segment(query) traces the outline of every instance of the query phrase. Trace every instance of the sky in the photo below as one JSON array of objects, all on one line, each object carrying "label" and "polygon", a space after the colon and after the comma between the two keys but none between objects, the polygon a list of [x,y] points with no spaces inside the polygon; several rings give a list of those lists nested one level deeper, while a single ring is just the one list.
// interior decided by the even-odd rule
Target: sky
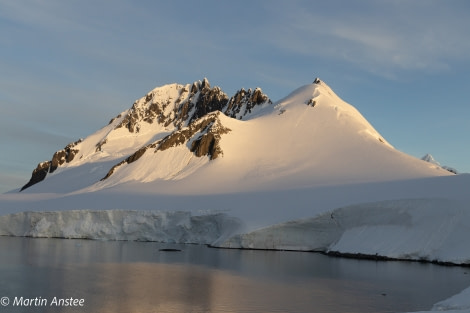
[{"label": "sky", "polygon": [[171,83],[187,84],[207,77],[212,86],[220,86],[230,97],[239,89],[260,87],[274,101],[281,99],[300,86],[311,83],[317,76],[326,82],[342,99],[356,107],[364,116],[395,148],[419,158],[430,152],[442,165],[451,166],[464,173],[470,172],[470,103],[468,96],[470,89],[470,2],[466,0],[425,0],[289,1],[267,0],[235,1],[205,0],[195,1],[69,0],[26,0],[18,1],[0,0],[0,193],[23,186],[39,162],[51,159],[54,152],[65,147],[69,143],[88,136],[107,124],[111,118],[131,107],[134,101],[156,87]]}]

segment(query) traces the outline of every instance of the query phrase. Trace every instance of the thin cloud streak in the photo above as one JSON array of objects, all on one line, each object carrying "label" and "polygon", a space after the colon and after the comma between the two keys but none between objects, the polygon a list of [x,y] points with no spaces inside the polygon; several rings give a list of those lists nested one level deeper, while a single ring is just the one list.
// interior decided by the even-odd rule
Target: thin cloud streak
[{"label": "thin cloud streak", "polygon": [[[363,12],[365,6],[357,8],[351,6],[347,14],[332,15],[318,9],[315,4],[293,2],[286,11],[291,13],[284,17],[284,23],[280,24],[273,23],[263,29],[263,34],[275,48],[302,55],[308,55],[335,60],[352,64],[362,70],[390,77],[398,75],[403,71],[419,70],[429,72],[448,71],[452,66],[452,60],[457,58],[468,62],[470,57],[467,53],[470,49],[469,40],[464,40],[469,24],[467,17],[460,12],[450,11],[445,12],[448,18],[442,19],[442,11],[425,2],[411,7],[403,1],[400,5],[393,3],[384,7],[382,1],[380,10],[372,4],[367,8],[371,12]],[[283,15],[281,8],[275,14]]]}]

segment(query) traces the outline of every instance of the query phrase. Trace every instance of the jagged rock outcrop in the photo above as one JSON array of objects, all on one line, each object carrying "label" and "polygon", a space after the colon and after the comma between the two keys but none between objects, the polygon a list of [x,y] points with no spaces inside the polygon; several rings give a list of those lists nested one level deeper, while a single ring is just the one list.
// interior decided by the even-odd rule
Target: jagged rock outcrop
[{"label": "jagged rock outcrop", "polygon": [[81,142],[81,139],[77,141],[68,145],[63,149],[56,152],[54,154],[51,161],[50,168],[49,172],[52,173],[61,165],[65,163],[68,163],[72,161],[79,150],[74,148],[77,144]]},{"label": "jagged rock outcrop", "polygon": [[251,113],[253,108],[258,105],[265,103],[272,104],[271,100],[264,94],[260,88],[256,88],[255,90],[249,89],[246,91],[242,88],[241,90],[237,91],[235,95],[229,100],[224,112],[228,116],[234,118],[241,119],[247,114]]},{"label": "jagged rock outcrop", "polygon": [[218,158],[216,157],[222,153],[219,145],[219,141],[222,134],[228,133],[231,130],[223,126],[219,118],[220,112],[214,112],[192,123],[187,127],[181,130],[175,132],[162,139],[157,146],[156,151],[163,151],[170,148],[193,140],[191,144],[190,151],[195,153],[197,157],[208,155],[212,159]]},{"label": "jagged rock outcrop", "polygon": [[209,113],[216,111],[221,111],[228,116],[235,118],[242,119],[245,115],[250,113],[255,106],[265,103],[272,103],[268,96],[264,94],[260,88],[246,90],[242,88],[234,96],[230,98],[218,86],[211,88],[209,81],[206,78],[202,81],[194,82],[189,89],[185,86],[181,85],[177,85],[178,96],[175,99],[169,98],[162,99],[160,94],[158,88],[150,92],[144,97],[136,101],[120,123],[116,127],[116,129],[123,127],[127,128],[131,133],[139,132],[142,123],[146,123],[151,124],[155,122],[162,124],[166,127],[172,124],[179,129],[185,126]]},{"label": "jagged rock outcrop", "polygon": [[139,132],[142,123],[146,123],[151,124],[155,122],[162,124],[166,127],[171,124],[178,128],[184,127],[193,121],[211,112],[217,111],[221,111],[229,100],[228,96],[217,86],[212,88],[208,80],[194,82],[189,89],[185,86],[177,85],[178,95],[177,99],[167,98],[162,99],[158,89],[153,90],[144,97],[136,101],[132,107],[122,120],[116,127],[116,129],[123,127],[127,128],[132,133]]},{"label": "jagged rock outcrop", "polygon": [[79,150],[74,148],[78,144],[83,140],[81,139],[77,141],[69,144],[63,149],[55,152],[51,160],[42,162],[38,164],[35,170],[33,170],[31,178],[27,184],[22,187],[20,191],[21,191],[45,179],[48,173],[52,173],[61,165],[72,161]]},{"label": "jagged rock outcrop", "polygon": [[[199,84],[199,95],[196,93],[194,97],[198,99],[194,102],[188,102],[191,104],[188,112],[194,111],[194,113],[189,117],[188,124],[204,116],[209,113],[216,111],[221,111],[229,99],[227,95],[218,87],[211,88],[209,82],[205,78],[202,83]],[[187,117],[184,115],[183,119]],[[192,85],[195,86],[195,84]]]},{"label": "jagged rock outcrop", "polygon": [[190,147],[190,151],[194,153],[197,157],[209,156],[210,160],[216,159],[219,155],[224,154],[219,143],[222,135],[228,133],[230,129],[222,125],[219,117],[222,112],[218,111],[209,114],[195,121],[188,126],[180,130],[174,132],[160,140],[143,147],[127,158],[111,168],[105,177],[101,179],[102,181],[110,177],[120,166],[132,163],[140,159],[145,153],[151,149],[154,149],[154,153],[166,150],[176,146],[191,142]]},{"label": "jagged rock outcrop", "polygon": [[105,177],[104,177],[100,180],[102,181],[110,177],[116,170],[116,169],[125,164],[129,164],[134,162],[136,161],[149,149],[156,146],[156,142],[149,145],[144,147],[143,147],[138,150],[133,154],[124,160],[113,166],[108,172]]},{"label": "jagged rock outcrop", "polygon": [[39,163],[35,169],[33,170],[32,175],[28,183],[23,186],[20,191],[21,191],[45,179],[46,176],[49,171],[50,166],[51,162],[49,161],[45,161],[40,163]]}]

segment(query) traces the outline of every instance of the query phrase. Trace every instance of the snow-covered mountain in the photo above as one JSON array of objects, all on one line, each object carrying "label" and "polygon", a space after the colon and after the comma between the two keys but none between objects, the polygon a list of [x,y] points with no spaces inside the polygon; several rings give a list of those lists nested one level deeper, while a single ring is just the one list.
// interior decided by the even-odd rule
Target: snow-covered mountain
[{"label": "snow-covered mountain", "polygon": [[447,170],[452,173],[457,174],[458,174],[458,171],[454,168],[448,166],[442,165],[430,154],[429,153],[427,154],[420,159],[430,163],[437,165],[437,166],[441,166],[442,168]]},{"label": "snow-covered mountain", "polygon": [[362,182],[382,181],[445,175],[450,175],[436,164],[425,162],[405,154],[393,148],[354,107],[341,100],[324,82],[317,79],[312,83],[299,88],[283,99],[274,103],[259,89],[241,89],[230,98],[218,87],[211,87],[208,80],[204,79],[188,85],[172,84],[156,88],[135,102],[132,107],[113,118],[109,124],[86,138],[77,141],[54,153],[51,160],[39,163],[30,180],[21,190],[29,192],[90,192],[122,184],[139,182],[144,183],[142,188],[154,188],[162,193],[213,193],[278,189]]},{"label": "snow-covered mountain", "polygon": [[[175,174],[180,171],[185,171],[186,166],[177,164],[178,161],[182,162],[193,155],[197,157],[207,156],[211,159],[216,159],[222,152],[219,145],[220,136],[229,130],[221,124],[220,114],[235,119],[245,119],[256,107],[271,104],[271,100],[259,89],[239,90],[231,99],[218,87],[211,88],[208,79],[185,85],[173,84],[156,88],[134,103],[131,108],[112,119],[108,125],[88,137],[69,144],[65,148],[54,153],[50,161],[40,162],[33,172],[31,179],[21,190],[28,188],[52,176],[61,176],[69,191],[79,187],[73,187],[65,182],[81,180],[80,187],[93,184],[101,179],[116,182],[120,180],[107,178],[119,168],[136,161],[148,150],[161,151],[157,156],[169,154],[162,152],[168,149],[172,155],[181,155],[175,158],[171,157],[170,163],[160,166],[156,163],[144,165],[152,172],[161,169],[164,176]],[[48,185],[49,191],[56,191],[54,186]],[[170,171],[163,169],[164,165],[171,167]],[[130,175],[127,179],[135,179],[134,175]]]}]

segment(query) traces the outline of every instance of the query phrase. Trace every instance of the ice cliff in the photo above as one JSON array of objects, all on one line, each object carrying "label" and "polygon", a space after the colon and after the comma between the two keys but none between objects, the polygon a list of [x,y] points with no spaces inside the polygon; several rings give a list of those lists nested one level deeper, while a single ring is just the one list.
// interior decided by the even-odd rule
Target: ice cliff
[{"label": "ice cliff", "polygon": [[404,260],[412,260],[459,264],[470,264],[470,242],[464,239],[470,231],[470,215],[461,203],[445,199],[407,199],[358,204],[323,212],[309,218],[291,219],[284,222],[253,230],[246,226],[249,222],[248,218],[243,219],[229,212],[204,212],[174,211],[170,212],[154,211],[106,210],[99,211],[81,210],[46,212],[23,212],[0,216],[0,235],[15,236],[70,238],[81,238],[107,240],[128,240],[206,244],[222,248],[265,249],[315,251],[341,255]]},{"label": "ice cliff", "polygon": [[225,237],[239,227],[240,222],[236,219],[230,217],[223,213],[211,213],[195,215],[189,212],[178,211],[174,212],[113,210],[94,211],[83,210],[73,210],[69,211],[41,212],[23,212],[0,217],[0,235],[7,236],[18,236],[54,238],[112,240],[152,241],[178,243],[197,243],[201,244],[210,243]]}]

